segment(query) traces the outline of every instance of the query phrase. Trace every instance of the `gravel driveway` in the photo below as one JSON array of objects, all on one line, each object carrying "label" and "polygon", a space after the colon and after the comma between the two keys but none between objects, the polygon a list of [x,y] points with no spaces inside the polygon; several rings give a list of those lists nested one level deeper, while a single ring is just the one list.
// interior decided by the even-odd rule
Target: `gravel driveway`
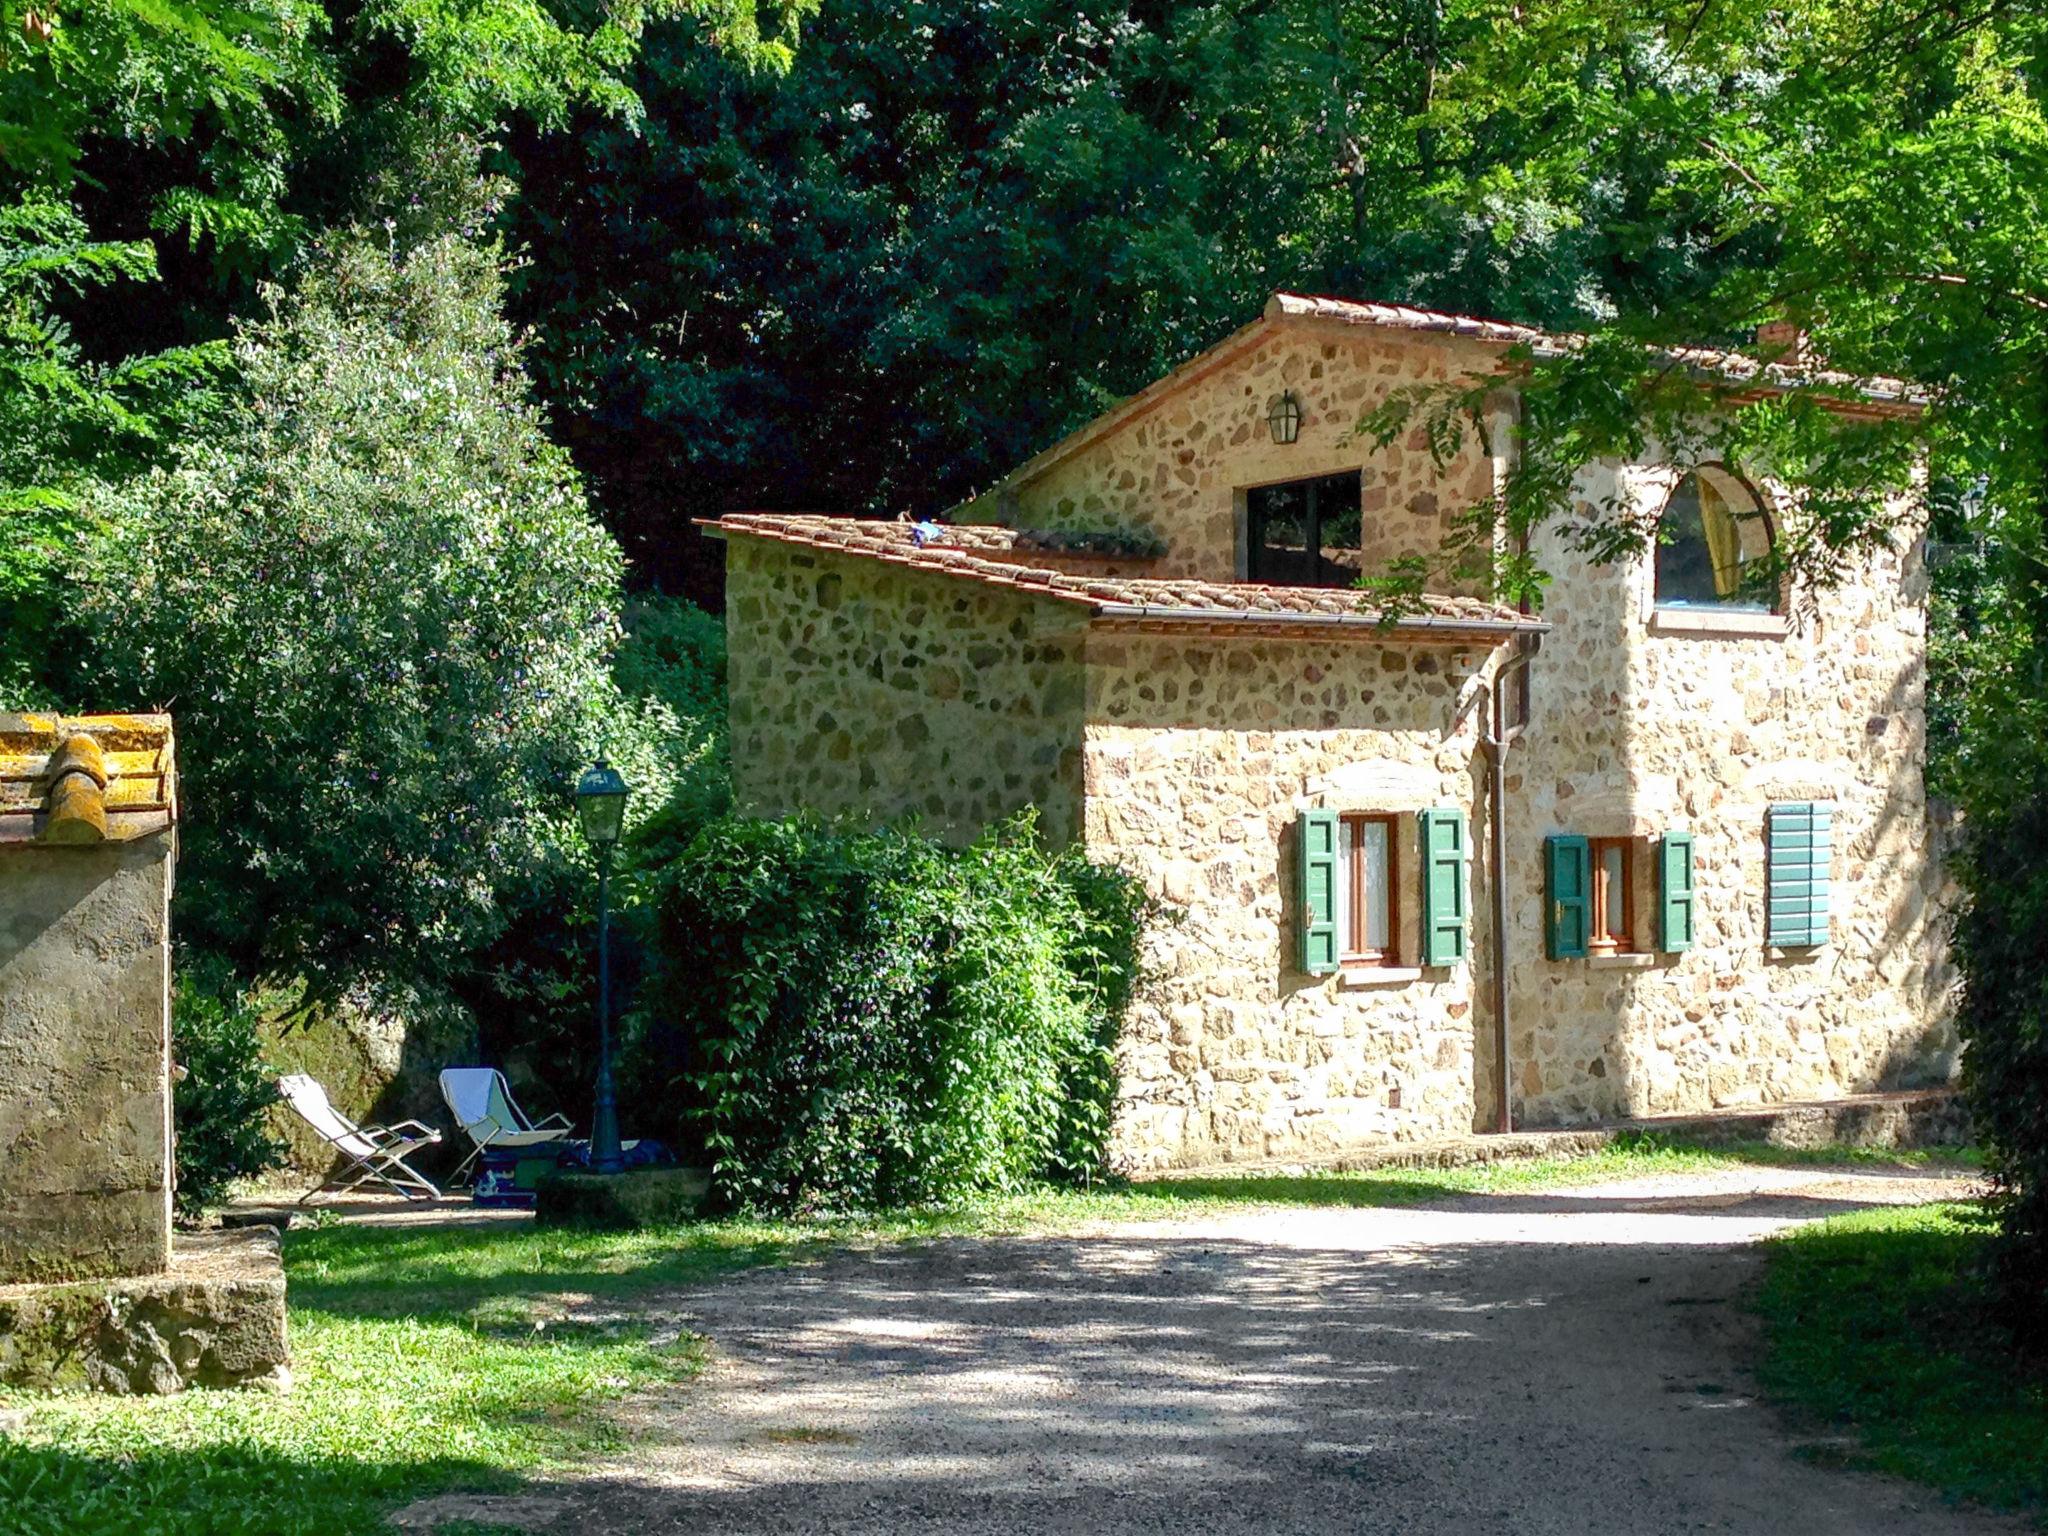
[{"label": "gravel driveway", "polygon": [[1793,1532],[1797,1536],[1942,1536],[2022,1530],[2015,1522],[1954,1510],[1906,1484],[1802,1460],[1787,1429],[1755,1400],[1743,1368],[1751,1326],[1735,1297],[1759,1265],[1752,1241],[1790,1223],[1867,1204],[1959,1194],[1953,1182],[1905,1173],[1757,1170],[1530,1195],[1462,1197],[1411,1209],[1276,1208],[1051,1238],[947,1241],[858,1252],[661,1298],[662,1311],[713,1340],[714,1364],[697,1384],[633,1407],[642,1435],[631,1456],[584,1477],[502,1499],[438,1500],[406,1512],[405,1525],[456,1515],[576,1533],[932,1532],[1517,1533]]}]

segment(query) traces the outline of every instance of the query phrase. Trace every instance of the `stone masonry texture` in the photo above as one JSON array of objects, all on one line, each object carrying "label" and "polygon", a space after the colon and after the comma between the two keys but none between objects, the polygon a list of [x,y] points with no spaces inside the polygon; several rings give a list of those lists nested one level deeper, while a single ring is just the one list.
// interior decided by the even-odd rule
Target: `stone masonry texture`
[{"label": "stone masonry texture", "polygon": [[[847,556],[790,552],[736,536],[729,547],[734,773],[744,807],[915,815],[955,837],[1029,802],[1043,805],[1045,832],[1140,874],[1168,914],[1149,939],[1152,977],[1127,1025],[1115,1150],[1126,1167],[1176,1167],[1301,1157],[1490,1128],[1497,1083],[1481,697],[1505,649],[1325,636],[1233,637],[1188,626],[1093,623],[1045,601]],[[1681,621],[1654,611],[1651,556],[1595,566],[1547,531],[1534,552],[1552,578],[1542,615],[1552,626],[1532,664],[1528,728],[1506,761],[1510,1095],[1517,1124],[1554,1127],[1936,1084],[1953,1077],[1957,1052],[1944,924],[1952,899],[1923,785],[1925,581],[1917,530],[1903,525],[1894,549],[1861,561],[1833,591],[1794,593],[1783,619]],[[1498,356],[1473,341],[1293,322],[1109,431],[960,512],[1028,528],[1142,528],[1168,545],[1149,575],[1221,581],[1242,577],[1245,490],[1358,467],[1365,489],[1364,566],[1434,549],[1456,515],[1489,495],[1503,469],[1474,438],[1441,469],[1412,432],[1381,451],[1354,426],[1391,388],[1451,381],[1494,368]],[[1637,938],[1651,943],[1651,847],[1668,830],[1693,835],[1698,886],[1696,944],[1683,954],[1549,961],[1544,952],[1544,839],[1553,832],[1634,839]],[[1403,922],[1390,975],[1301,973],[1293,827],[1307,807],[1395,814]],[[1832,927],[1826,947],[1780,952],[1764,944],[1765,808],[1780,800],[1822,800],[1834,809]],[[1467,959],[1440,970],[1416,966],[1416,812],[1461,808],[1472,830]],[[1608,503],[1654,518],[1678,476],[1651,451],[1640,463],[1595,465],[1576,487],[1585,510]],[[1306,418],[1297,444],[1273,445],[1262,420],[1282,388],[1296,392]],[[1774,518],[1797,516],[1791,497],[1762,481]]]},{"label": "stone masonry texture", "polygon": [[0,852],[0,1100],[0,1283],[155,1272],[168,1264],[170,1236],[170,1111],[168,1077],[168,908],[172,834],[166,830],[130,841],[86,847],[11,847]]},{"label": "stone masonry texture", "polygon": [[289,1380],[285,1285],[275,1229],[259,1227],[218,1233],[181,1235],[169,1266],[163,1273],[109,1280],[0,1287],[0,1384],[20,1388],[156,1395],[175,1393],[187,1387],[288,1386]]},{"label": "stone masonry texture", "polygon": [[728,554],[729,675],[734,791],[740,808],[767,815],[809,809],[893,821],[915,818],[932,834],[967,841],[991,822],[1036,804],[1046,836],[1070,842],[1079,828],[1082,684],[1079,651],[1083,612],[1014,593],[863,560],[734,539]]}]

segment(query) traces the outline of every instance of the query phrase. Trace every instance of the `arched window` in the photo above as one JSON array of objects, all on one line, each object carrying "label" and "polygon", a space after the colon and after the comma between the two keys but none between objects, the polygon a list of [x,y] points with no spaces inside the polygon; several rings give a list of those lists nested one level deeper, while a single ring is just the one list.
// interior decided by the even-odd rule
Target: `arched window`
[{"label": "arched window", "polygon": [[1674,488],[1662,514],[1657,537],[1654,598],[1659,607],[1707,607],[1764,612],[1775,610],[1778,598],[1766,571],[1773,538],[1767,514],[1748,485],[1724,470],[1706,469],[1687,473]]}]

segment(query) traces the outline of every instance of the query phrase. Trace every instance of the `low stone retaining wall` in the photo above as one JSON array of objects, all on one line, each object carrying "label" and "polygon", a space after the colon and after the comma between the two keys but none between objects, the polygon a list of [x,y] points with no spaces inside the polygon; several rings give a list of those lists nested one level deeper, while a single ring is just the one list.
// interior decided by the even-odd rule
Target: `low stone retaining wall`
[{"label": "low stone retaining wall", "polygon": [[177,1235],[169,1269],[145,1276],[0,1287],[0,1384],[18,1388],[98,1391],[125,1394],[169,1394],[191,1387],[258,1386],[281,1390],[289,1386],[284,1279],[276,1231],[262,1227],[216,1233]]},{"label": "low stone retaining wall", "polygon": [[1308,1162],[1292,1160],[1226,1164],[1147,1175],[1158,1180],[1238,1178],[1264,1174],[1366,1172],[1385,1169],[1462,1167],[1538,1158],[1587,1155],[1628,1136],[1655,1135],[1690,1144],[1708,1146],[1761,1143],[1795,1150],[1833,1146],[1907,1149],[1967,1145],[1971,1137],[1966,1102],[1952,1089],[1865,1094],[1833,1100],[1715,1111],[1704,1114],[1644,1118],[1595,1127],[1528,1131],[1390,1144]]},{"label": "low stone retaining wall", "polygon": [[1833,1100],[1718,1111],[1710,1114],[1654,1117],[1630,1122],[1626,1129],[1669,1135],[1708,1145],[1758,1141],[1791,1149],[1833,1146],[1911,1148],[1966,1145],[1971,1138],[1967,1102],[1952,1088],[1862,1095]]}]

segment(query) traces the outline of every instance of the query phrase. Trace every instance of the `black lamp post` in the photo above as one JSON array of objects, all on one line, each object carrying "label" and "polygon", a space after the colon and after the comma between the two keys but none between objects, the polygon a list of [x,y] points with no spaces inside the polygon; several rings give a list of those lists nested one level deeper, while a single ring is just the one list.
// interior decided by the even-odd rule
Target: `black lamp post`
[{"label": "black lamp post", "polygon": [[629,787],[621,774],[600,759],[581,774],[575,789],[576,804],[585,835],[597,851],[599,863],[598,921],[599,1027],[600,1054],[590,1152],[593,1166],[600,1173],[618,1173],[623,1167],[612,1069],[609,1030],[608,879],[612,851],[620,837]]}]

